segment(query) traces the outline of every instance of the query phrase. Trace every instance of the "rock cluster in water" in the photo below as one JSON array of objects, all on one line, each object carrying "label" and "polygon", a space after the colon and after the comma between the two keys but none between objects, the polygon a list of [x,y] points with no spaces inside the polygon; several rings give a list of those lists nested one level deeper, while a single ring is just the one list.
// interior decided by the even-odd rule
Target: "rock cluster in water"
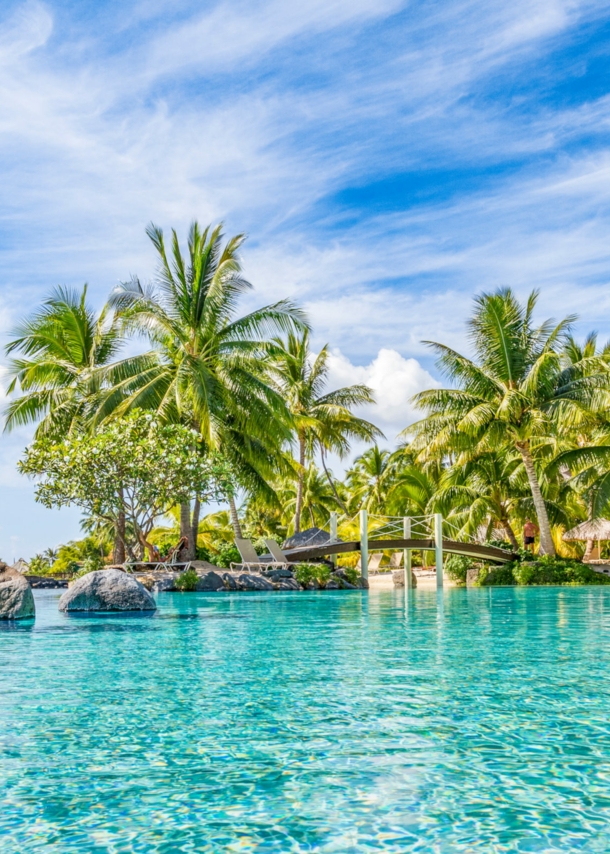
[{"label": "rock cluster in water", "polygon": [[[368,587],[368,583],[362,578],[359,585],[350,584],[344,569],[340,568],[333,572],[324,588],[316,581],[311,581],[305,586],[299,584],[293,571],[287,567],[273,567],[257,572],[241,571],[237,570],[229,571],[208,564],[201,566],[193,565],[199,578],[196,589],[199,592],[234,591],[298,591],[306,589],[324,589],[329,590],[350,589],[358,589],[358,587]],[[145,587],[156,592],[176,590],[175,583],[181,572],[166,571],[161,573],[149,572],[137,575],[138,579]]]},{"label": "rock cluster in water", "polygon": [[60,597],[59,611],[80,612],[152,611],[156,611],[156,603],[149,591],[134,577],[118,569],[108,569],[91,572],[76,580],[72,586]]},{"label": "rock cluster in water", "polygon": [[18,620],[31,618],[35,617],[35,606],[32,591],[28,580],[18,571],[0,561],[0,620]]}]

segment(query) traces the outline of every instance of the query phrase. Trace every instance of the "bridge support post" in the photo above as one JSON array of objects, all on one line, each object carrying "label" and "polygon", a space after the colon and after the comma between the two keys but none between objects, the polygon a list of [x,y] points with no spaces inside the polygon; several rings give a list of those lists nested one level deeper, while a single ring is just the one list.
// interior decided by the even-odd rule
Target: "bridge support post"
[{"label": "bridge support post", "polygon": [[[404,548],[404,579],[405,589],[412,589],[412,584],[411,549]],[[411,521],[410,517],[403,517],[403,535],[405,539],[410,539],[411,535]]]},{"label": "bridge support post", "polygon": [[442,514],[436,513],[438,514],[434,514],[434,529],[435,553],[437,589],[443,589],[443,538],[442,525],[443,519]]},{"label": "bridge support post", "polygon": [[361,556],[361,574],[364,579],[368,579],[368,565],[369,561],[368,556],[368,521],[366,508],[360,511],[360,534]]},{"label": "bridge support post", "polygon": [[[330,515],[329,531],[331,543],[336,542],[338,538],[337,535],[337,512],[333,511]],[[331,560],[335,567],[337,566],[337,554],[331,555]]]}]

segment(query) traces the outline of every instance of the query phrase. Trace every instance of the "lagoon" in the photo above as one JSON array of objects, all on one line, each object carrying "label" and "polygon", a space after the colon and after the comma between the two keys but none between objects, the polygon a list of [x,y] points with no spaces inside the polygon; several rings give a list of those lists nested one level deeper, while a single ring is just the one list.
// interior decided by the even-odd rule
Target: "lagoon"
[{"label": "lagoon", "polygon": [[3,626],[0,631],[0,844],[2,852],[76,852],[338,852],[608,852],[610,846],[610,591],[606,588],[453,588],[437,591],[238,594],[159,594],[155,616],[71,617],[57,613],[58,591],[36,591],[37,619],[33,625]]}]

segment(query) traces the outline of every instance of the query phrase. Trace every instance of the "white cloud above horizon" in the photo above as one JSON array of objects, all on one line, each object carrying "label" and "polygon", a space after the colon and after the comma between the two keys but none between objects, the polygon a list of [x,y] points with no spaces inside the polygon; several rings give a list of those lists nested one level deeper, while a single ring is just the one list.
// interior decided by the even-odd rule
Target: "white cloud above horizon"
[{"label": "white cloud above horizon", "polygon": [[[143,229],[150,220],[183,233],[191,220],[225,221],[227,232],[246,231],[251,235],[243,253],[246,272],[256,287],[248,306],[290,296],[305,305],[314,326],[314,347],[330,342],[336,377],[365,377],[380,398],[375,414],[387,433],[410,417],[407,390],[435,380],[433,362],[421,340],[434,339],[465,349],[464,325],[474,292],[511,284],[520,295],[540,286],[540,316],[580,313],[579,333],[593,327],[610,337],[610,86],[604,84],[610,10],[602,0],[440,0],[432,6],[420,0],[308,0],[294,7],[275,0],[184,0],[70,1],[9,0],[0,13],[0,251],[0,335],[56,284],[89,285],[92,299],[99,308],[115,283],[135,273],[147,279],[155,261]],[[0,469],[8,479],[18,438],[14,435],[0,444]],[[26,508],[25,489],[14,485],[18,506]]]}]

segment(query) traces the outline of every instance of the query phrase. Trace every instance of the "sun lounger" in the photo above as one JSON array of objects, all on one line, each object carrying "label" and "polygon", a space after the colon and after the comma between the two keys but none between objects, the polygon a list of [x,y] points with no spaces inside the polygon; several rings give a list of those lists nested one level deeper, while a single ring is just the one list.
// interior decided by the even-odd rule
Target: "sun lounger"
[{"label": "sun lounger", "polygon": [[403,564],[404,552],[400,551],[398,552],[394,552],[390,557],[388,568],[389,570],[393,570],[402,568]]},{"label": "sun lounger", "polygon": [[285,560],[280,562],[275,560],[269,561],[261,561],[255,550],[251,540],[247,539],[235,538],[235,543],[242,559],[241,563],[231,562],[230,569],[237,567],[244,569],[247,568],[258,572],[262,569],[270,567],[284,566],[287,565]]}]

